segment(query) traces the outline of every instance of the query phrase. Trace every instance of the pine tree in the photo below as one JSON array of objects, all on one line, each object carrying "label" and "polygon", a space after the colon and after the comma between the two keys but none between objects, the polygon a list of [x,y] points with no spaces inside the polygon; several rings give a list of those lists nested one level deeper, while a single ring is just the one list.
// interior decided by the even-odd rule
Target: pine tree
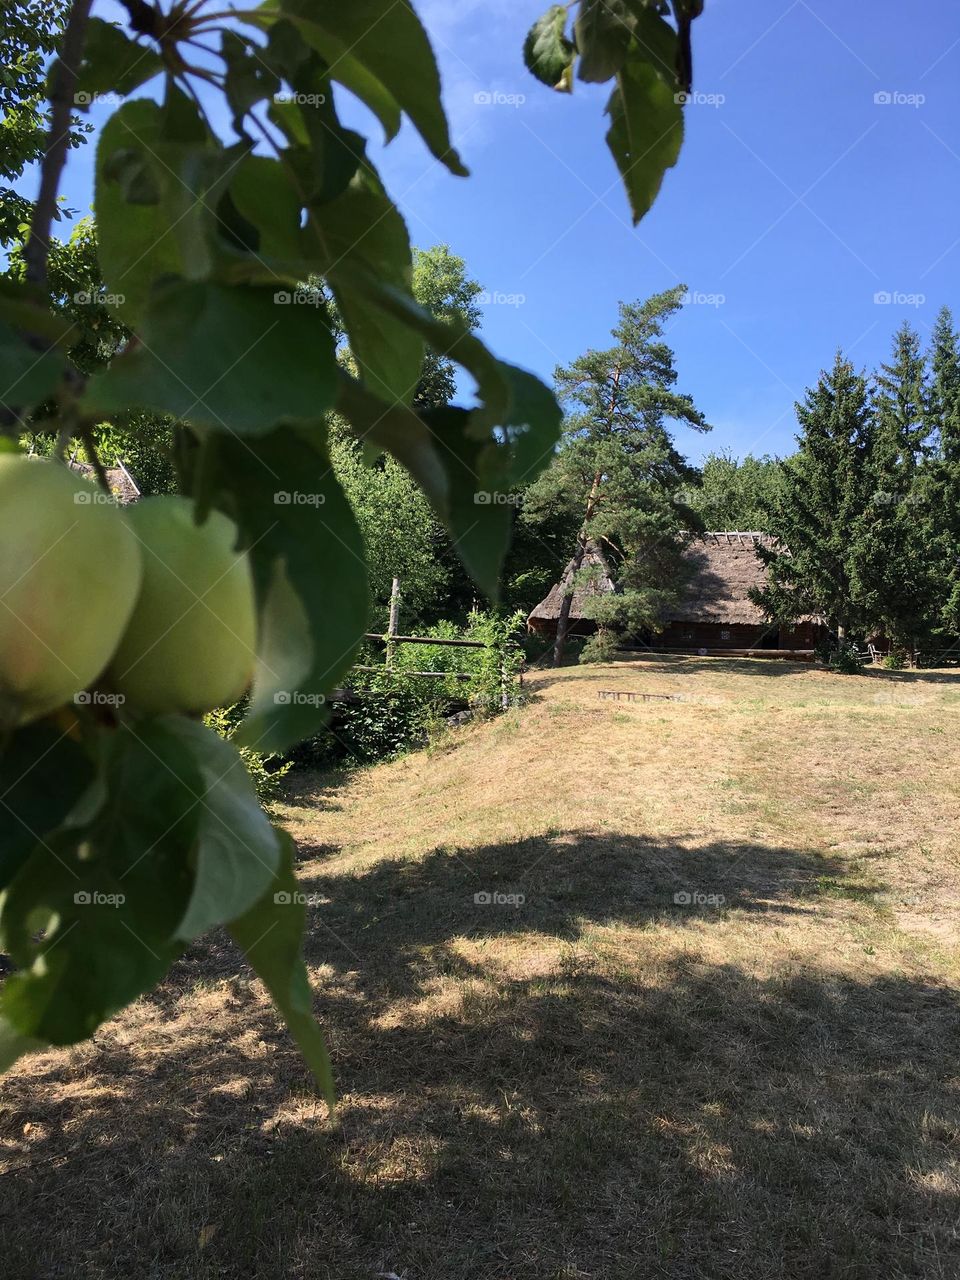
[{"label": "pine tree", "polygon": [[882,364],[875,380],[873,402],[875,418],[872,445],[865,469],[872,487],[871,499],[853,526],[849,560],[854,593],[870,629],[885,634],[895,650],[915,651],[918,642],[930,635],[937,610],[937,576],[930,555],[929,506],[920,482],[922,463],[927,454],[930,429],[926,364],[917,333],[905,322],[895,335],[891,363]]},{"label": "pine tree", "polygon": [[[663,339],[664,324],[680,309],[686,286],[679,286],[636,304],[620,304],[619,322],[613,330],[614,345],[602,351],[591,350],[555,375],[558,395],[568,414],[557,459],[527,493],[530,514],[559,499],[577,511],[579,529],[572,553],[574,576],[580,571],[590,540],[601,544],[619,578],[620,592],[608,605],[620,615],[605,617],[605,624],[634,627],[653,620],[657,601],[679,570],[679,530],[699,527],[698,517],[683,501],[699,476],[678,453],[666,424],[673,420],[702,431],[710,428],[690,396],[678,393],[673,351]],[[562,601],[554,652],[555,666],[562,660],[569,624],[570,594]]]},{"label": "pine tree", "polygon": [[944,306],[933,328],[930,356],[930,386],[927,404],[927,413],[931,455],[922,465],[918,476],[917,489],[922,498],[928,557],[939,589],[935,612],[939,631],[950,636],[960,635],[960,343],[950,310]]},{"label": "pine tree", "polygon": [[758,546],[758,554],[768,567],[768,584],[754,594],[756,601],[772,619],[791,623],[810,613],[822,614],[843,640],[863,626],[864,619],[855,599],[849,568],[851,530],[869,502],[871,490],[867,469],[872,440],[872,415],[865,378],[838,352],[832,370],[822,373],[817,384],[796,407],[800,429],[797,452],[784,462],[780,487],[769,521],[774,546]]}]

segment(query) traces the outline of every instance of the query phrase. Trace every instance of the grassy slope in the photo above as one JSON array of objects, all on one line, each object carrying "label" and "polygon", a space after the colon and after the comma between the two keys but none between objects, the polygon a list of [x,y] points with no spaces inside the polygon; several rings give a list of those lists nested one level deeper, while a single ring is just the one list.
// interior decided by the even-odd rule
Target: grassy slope
[{"label": "grassy slope", "polygon": [[[309,953],[343,1095],[341,1129],[329,1128],[284,1033],[226,944],[191,953],[160,992],[105,1027],[93,1045],[33,1058],[5,1083],[0,1104],[4,1278],[314,1277],[361,1280],[392,1272],[406,1280],[561,1280],[954,1277],[960,1274],[960,1066],[957,942],[960,677],[942,674],[840,678],[785,664],[679,659],[544,674],[531,681],[538,698],[528,709],[458,733],[442,746],[346,779],[302,779],[284,815],[301,844],[303,888],[316,896]],[[600,702],[601,689],[670,691],[673,701]],[[677,892],[723,895],[721,907],[676,905]],[[477,905],[479,891],[525,896],[521,905]]]}]

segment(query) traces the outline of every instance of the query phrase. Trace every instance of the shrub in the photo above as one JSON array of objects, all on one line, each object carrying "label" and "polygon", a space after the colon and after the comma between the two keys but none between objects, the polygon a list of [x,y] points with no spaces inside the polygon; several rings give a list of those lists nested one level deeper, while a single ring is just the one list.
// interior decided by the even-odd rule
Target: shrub
[{"label": "shrub", "polygon": [[[486,648],[465,648],[439,644],[395,645],[391,665],[387,668],[382,648],[365,647],[358,666],[376,666],[374,671],[353,670],[348,687],[358,700],[337,704],[334,721],[325,733],[297,750],[293,758],[299,764],[317,767],[346,761],[369,763],[394,757],[429,740],[453,710],[468,708],[478,715],[493,715],[502,708],[505,674],[507,703],[518,703],[516,679],[525,657],[515,638],[524,616],[521,612],[504,619],[492,613],[472,611],[463,629],[446,620],[429,629],[428,638],[482,641]],[[441,674],[432,677],[414,674],[425,671]]]},{"label": "shrub", "polygon": [[861,674],[863,670],[863,662],[857,645],[852,640],[843,640],[836,643],[830,651],[828,662],[830,669],[840,674]]},{"label": "shrub", "polygon": [[[293,766],[292,760],[281,758],[275,755],[264,755],[249,747],[239,746],[238,751],[251,778],[259,800],[264,807],[268,808],[280,798],[282,791],[281,781]],[[230,707],[214,709],[203,717],[205,724],[227,740],[231,739],[245,712],[245,702],[240,702]]]},{"label": "shrub", "polygon": [[620,646],[620,639],[616,633],[608,629],[601,627],[598,631],[588,638],[584,645],[578,660],[583,664],[606,663],[613,661]]}]

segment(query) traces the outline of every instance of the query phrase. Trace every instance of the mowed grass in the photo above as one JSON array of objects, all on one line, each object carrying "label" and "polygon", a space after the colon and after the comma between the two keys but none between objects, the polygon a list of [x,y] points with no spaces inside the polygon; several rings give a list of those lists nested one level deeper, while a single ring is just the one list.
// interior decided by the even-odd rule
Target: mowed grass
[{"label": "mowed grass", "polygon": [[[2,1084],[2,1275],[5,1280],[262,1277],[344,1280],[583,1280],[957,1277],[960,1273],[960,968],[957,949],[960,894],[960,675],[943,672],[841,677],[786,663],[676,658],[540,673],[528,681],[531,705],[394,763],[342,777],[299,776],[283,812],[300,846],[302,888],[313,897],[308,957],[342,1092],[339,1125],[330,1125],[291,1043],[240,960],[223,940],[190,952],[163,988],[102,1029],[93,1044],[29,1058]],[[600,701],[604,690],[671,693],[670,701]]]}]

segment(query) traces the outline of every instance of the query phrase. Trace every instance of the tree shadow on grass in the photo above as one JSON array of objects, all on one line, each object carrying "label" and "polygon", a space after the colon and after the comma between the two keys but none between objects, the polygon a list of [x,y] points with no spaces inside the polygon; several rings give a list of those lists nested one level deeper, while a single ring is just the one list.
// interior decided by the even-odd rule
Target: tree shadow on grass
[{"label": "tree shadow on grass", "polygon": [[734,910],[793,917],[816,913],[815,897],[820,882],[843,883],[848,869],[840,860],[813,851],[738,841],[704,841],[692,835],[667,842],[618,834],[563,832],[551,837],[530,838],[467,849],[440,847],[415,860],[387,860],[354,874],[312,869],[312,863],[300,874],[301,889],[312,898],[307,958],[346,964],[371,954],[411,956],[410,967],[389,967],[378,979],[388,999],[411,994],[410,978],[416,986],[417,959],[454,937],[472,940],[528,934],[575,942],[600,926],[664,924],[684,930],[696,922],[715,922]]},{"label": "tree shadow on grass", "polygon": [[[573,833],[548,841],[433,853],[421,863],[381,863],[354,877],[315,873],[302,887],[331,900],[311,908],[310,954],[330,965],[316,1003],[330,1036],[343,1103],[341,1128],[331,1129],[306,1094],[303,1064],[226,945],[195,949],[160,996],[165,1018],[146,1000],[74,1060],[46,1056],[6,1084],[0,1130],[9,1175],[0,1206],[5,1280],[105,1280],[136,1275],[155,1280],[371,1280],[382,1272],[416,1280],[772,1280],[876,1280],[877,1276],[944,1278],[960,1273],[956,1227],[960,1119],[955,1052],[960,1026],[958,993],[939,984],[889,974],[859,978],[809,967],[765,977],[705,958],[689,914],[671,901],[692,860],[698,885],[729,897],[729,905],[698,917],[720,923],[724,911],[770,912],[771,932],[804,909],[804,889],[832,870],[828,861],[802,851],[739,845],[686,848]],[[563,939],[563,961],[504,976],[495,944],[512,935]],[[591,927],[621,923],[642,930],[668,918],[677,930],[652,929],[642,948],[634,930],[593,946]],[[476,884],[529,893],[519,909],[473,903]]]},{"label": "tree shadow on grass", "polygon": [[[644,676],[673,676],[685,679],[703,676],[766,676],[779,677],[809,675],[831,676],[843,685],[864,679],[893,684],[947,685],[952,686],[960,684],[960,670],[889,670],[879,667],[867,667],[858,675],[844,675],[832,673],[818,663],[774,658],[735,658],[677,655],[631,654],[618,656],[615,665],[584,665],[577,670],[577,681],[604,687],[625,675],[634,676],[639,680]],[[562,689],[569,681],[568,667],[559,671],[541,670],[531,674],[527,689],[532,696],[546,689],[556,686]]]}]

